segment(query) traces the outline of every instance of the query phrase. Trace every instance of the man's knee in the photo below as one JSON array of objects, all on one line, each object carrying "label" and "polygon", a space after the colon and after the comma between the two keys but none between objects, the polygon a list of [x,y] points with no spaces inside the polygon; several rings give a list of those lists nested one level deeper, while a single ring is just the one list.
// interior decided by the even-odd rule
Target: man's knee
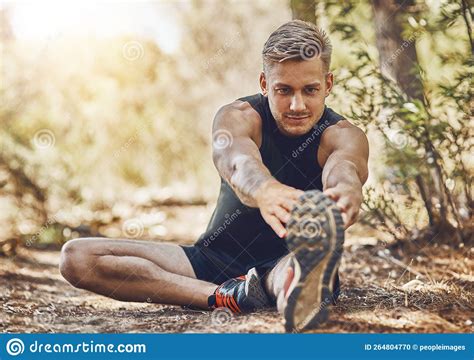
[{"label": "man's knee", "polygon": [[64,244],[61,251],[60,262],[59,266],[60,272],[65,279],[74,286],[78,286],[87,269],[89,263],[88,258],[87,245],[84,243],[90,240],[86,239],[73,239]]}]

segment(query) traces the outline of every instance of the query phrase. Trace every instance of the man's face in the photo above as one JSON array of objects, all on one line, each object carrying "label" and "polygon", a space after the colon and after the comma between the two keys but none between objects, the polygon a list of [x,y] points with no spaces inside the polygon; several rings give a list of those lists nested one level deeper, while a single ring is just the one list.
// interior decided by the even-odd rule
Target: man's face
[{"label": "man's face", "polygon": [[260,76],[260,83],[263,93],[268,96],[270,109],[280,131],[285,135],[292,137],[300,136],[310,131],[313,126],[320,120],[324,110],[325,99],[329,94],[332,88],[333,82],[333,74],[325,72],[322,61],[318,58],[314,58],[310,60],[289,60],[279,63],[273,63],[265,75],[263,72]]}]

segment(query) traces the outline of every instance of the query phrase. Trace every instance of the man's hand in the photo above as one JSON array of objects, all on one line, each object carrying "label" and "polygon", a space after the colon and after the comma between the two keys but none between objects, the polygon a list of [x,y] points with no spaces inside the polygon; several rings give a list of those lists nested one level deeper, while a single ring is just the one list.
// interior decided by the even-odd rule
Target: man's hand
[{"label": "man's hand", "polygon": [[271,227],[280,238],[286,236],[286,230],[284,225],[289,221],[290,212],[296,201],[304,192],[289,186],[283,184],[272,178],[261,185],[256,194],[257,207],[259,208],[263,218]]},{"label": "man's hand", "polygon": [[362,201],[362,194],[360,186],[353,186],[342,183],[338,183],[335,187],[329,188],[324,191],[326,195],[336,202],[336,204],[341,211],[344,224],[346,229],[356,221]]}]

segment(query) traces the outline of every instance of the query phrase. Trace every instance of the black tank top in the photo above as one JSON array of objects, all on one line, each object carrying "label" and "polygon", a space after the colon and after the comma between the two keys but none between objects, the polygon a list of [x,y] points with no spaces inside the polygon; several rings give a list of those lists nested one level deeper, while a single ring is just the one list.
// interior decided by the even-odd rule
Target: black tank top
[{"label": "black tank top", "polygon": [[[278,237],[262,217],[258,208],[251,208],[242,203],[225,180],[221,178],[221,185],[216,207],[206,230],[196,242],[196,246],[222,254],[230,261],[236,261],[253,266],[258,266],[286,254],[287,250],[284,240]],[[269,170],[273,177],[282,183],[303,190],[322,189],[322,169],[318,163],[317,158],[318,149],[321,136],[325,129],[344,118],[326,106],[320,120],[307,134],[294,138],[283,135],[278,129],[269,107],[268,97],[258,94],[238,99],[249,103],[259,114],[262,120],[262,142],[259,150],[264,164]]]}]

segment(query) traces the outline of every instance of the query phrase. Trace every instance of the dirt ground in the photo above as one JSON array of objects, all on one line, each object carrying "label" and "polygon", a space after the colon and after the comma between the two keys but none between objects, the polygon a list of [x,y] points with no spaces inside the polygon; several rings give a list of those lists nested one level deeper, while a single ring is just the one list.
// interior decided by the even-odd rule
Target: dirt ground
[{"label": "dirt ground", "polygon": [[[373,238],[348,238],[341,268],[342,291],[338,305],[332,309],[329,322],[315,332],[473,332],[473,292],[474,284],[472,250],[463,249],[453,250],[446,247],[427,247],[418,251],[416,256],[402,258],[379,246],[373,246]],[[231,316],[226,312],[206,312],[185,310],[177,307],[145,303],[126,303],[113,300],[71,287],[61,276],[58,270],[59,252],[23,249],[16,258],[0,258],[0,332],[57,332],[156,333],[167,332],[216,333],[225,332],[276,333],[284,331],[281,319],[276,312],[266,311],[244,316]]]}]

